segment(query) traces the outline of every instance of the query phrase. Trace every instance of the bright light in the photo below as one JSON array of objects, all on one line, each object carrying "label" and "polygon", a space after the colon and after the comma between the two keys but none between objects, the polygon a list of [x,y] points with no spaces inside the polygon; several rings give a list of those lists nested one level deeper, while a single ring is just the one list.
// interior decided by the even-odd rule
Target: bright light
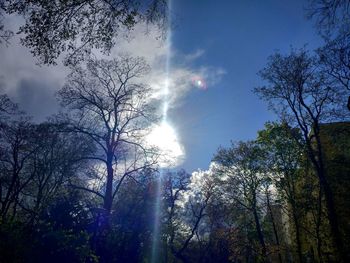
[{"label": "bright light", "polygon": [[193,86],[194,86],[202,90],[206,90],[207,88],[207,86],[205,80],[200,76],[197,75],[192,77],[192,82]]},{"label": "bright light", "polygon": [[160,166],[164,167],[175,166],[181,161],[183,156],[184,156],[184,152],[183,148],[179,142],[176,132],[170,124],[164,121],[159,125],[155,126],[151,132],[147,137],[147,142],[152,146],[156,147],[160,150],[161,154]]}]

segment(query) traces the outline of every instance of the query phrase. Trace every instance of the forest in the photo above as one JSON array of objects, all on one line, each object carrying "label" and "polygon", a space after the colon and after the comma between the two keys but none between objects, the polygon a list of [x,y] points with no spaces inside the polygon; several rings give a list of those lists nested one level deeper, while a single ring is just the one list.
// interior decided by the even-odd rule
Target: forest
[{"label": "forest", "polygon": [[[266,120],[263,128],[257,131],[254,139],[233,141],[227,146],[217,145],[208,170],[187,171],[172,164],[172,155],[147,141],[154,125],[165,120],[162,102],[155,98],[153,89],[145,81],[153,69],[145,58],[126,53],[110,56],[117,39],[122,38],[140,22],[156,27],[160,38],[167,38],[172,22],[169,17],[170,1],[162,0],[143,1],[135,0],[56,0],[52,1],[32,0],[0,0],[0,45],[3,50],[11,45],[11,39],[17,34],[21,34],[21,42],[41,64],[55,67],[62,62],[69,72],[55,96],[60,108],[58,112],[39,122],[29,114],[8,94],[0,89],[0,262],[184,262],[250,262],[350,262],[350,0],[310,0],[305,13],[323,40],[323,46],[316,49],[291,47],[288,53],[276,51],[267,58],[265,66],[257,73],[264,85],[245,88],[251,90],[251,95],[259,98],[277,117],[273,120]],[[5,21],[10,14],[21,17],[22,24],[16,33],[7,29]],[[154,140],[163,140],[159,133]],[[198,86],[204,85],[199,79]]]}]

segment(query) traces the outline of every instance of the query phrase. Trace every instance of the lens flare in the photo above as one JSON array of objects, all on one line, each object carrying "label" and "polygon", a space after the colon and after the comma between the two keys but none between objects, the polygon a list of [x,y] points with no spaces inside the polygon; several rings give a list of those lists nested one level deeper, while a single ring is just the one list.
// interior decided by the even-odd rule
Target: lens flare
[{"label": "lens flare", "polygon": [[198,76],[194,76],[192,79],[192,85],[202,90],[207,90],[207,85],[205,81],[202,77]]}]

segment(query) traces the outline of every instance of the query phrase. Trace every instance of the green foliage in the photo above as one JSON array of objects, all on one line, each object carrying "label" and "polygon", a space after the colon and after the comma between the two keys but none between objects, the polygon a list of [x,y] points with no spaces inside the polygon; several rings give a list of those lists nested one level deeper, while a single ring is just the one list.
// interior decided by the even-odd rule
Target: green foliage
[{"label": "green foliage", "polygon": [[[158,24],[161,28],[166,22],[167,6],[166,1],[160,0],[143,1],[135,0],[110,1],[70,0],[59,0],[47,1],[35,0],[17,1],[0,1],[0,12],[5,12],[8,14],[16,14],[24,17],[25,23],[20,27],[19,32],[23,33],[22,44],[29,48],[34,56],[38,58],[40,62],[47,64],[56,64],[59,56],[63,53],[68,53],[66,62],[70,63],[80,61],[94,49],[98,49],[107,54],[116,43],[118,38],[135,27],[136,24],[142,21],[154,24]],[[0,30],[0,34],[7,32]]]},{"label": "green foliage", "polygon": [[97,262],[96,257],[90,247],[89,240],[89,235],[86,231],[74,232],[72,230],[60,229],[55,228],[49,223],[37,225],[35,227],[27,225],[23,223],[14,221],[10,223],[0,224],[0,231],[1,238],[0,247],[0,262],[64,262]]}]

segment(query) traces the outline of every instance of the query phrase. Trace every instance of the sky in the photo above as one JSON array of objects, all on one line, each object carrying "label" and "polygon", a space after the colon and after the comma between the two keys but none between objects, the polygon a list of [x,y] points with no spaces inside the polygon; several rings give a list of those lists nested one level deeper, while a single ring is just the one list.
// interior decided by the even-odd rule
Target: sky
[{"label": "sky", "polygon": [[[141,25],[136,27],[128,41],[121,39],[111,53],[111,57],[116,56],[121,52],[128,52],[135,56],[144,56],[152,68],[152,72],[144,79],[154,90],[154,94],[160,94],[166,78],[170,79],[168,100],[169,104],[167,120],[171,126],[172,137],[176,137],[177,146],[181,147],[182,157],[177,166],[191,172],[197,169],[207,169],[215,153],[219,146],[229,146],[231,141],[254,139],[258,130],[262,129],[266,121],[275,119],[274,113],[269,112],[265,104],[252,93],[252,89],[263,84],[256,73],[266,65],[268,56],[275,51],[288,52],[291,47],[299,48],[305,45],[311,50],[323,44],[311,22],[306,19],[304,9],[307,5],[307,0],[297,0],[173,0],[171,12],[173,24],[170,42],[159,40],[156,29],[150,29],[145,35],[145,26]],[[20,45],[17,36],[8,47],[0,46],[0,89],[6,92],[37,121],[43,121],[48,116],[57,112],[59,107],[54,93],[62,87],[69,70],[60,63],[56,66],[39,66],[28,50]],[[8,26],[15,28],[20,22],[20,18],[8,18]],[[165,61],[168,56],[170,60],[170,72],[167,78]],[[198,86],[197,80],[203,81]]]},{"label": "sky", "polygon": [[307,5],[307,1],[297,0],[237,0],[217,1],[203,0],[199,1],[177,0],[173,2],[173,12],[177,15],[176,26],[173,32],[173,47],[183,53],[190,53],[196,50],[202,50],[204,54],[195,61],[195,66],[208,65],[214,68],[222,68],[225,72],[220,81],[214,85],[208,87],[207,91],[191,90],[181,102],[181,107],[176,108],[169,118],[173,119],[186,150],[186,158],[183,167],[188,170],[207,168],[218,147],[230,145],[230,141],[247,140],[256,138],[257,131],[263,128],[266,121],[275,119],[274,113],[269,112],[265,104],[252,93],[252,89],[263,84],[257,75],[258,71],[264,67],[267,61],[267,57],[275,51],[288,52],[291,47],[300,48],[307,44],[308,48],[313,49],[321,45],[321,40],[313,27],[312,21],[306,20],[304,9]]}]

